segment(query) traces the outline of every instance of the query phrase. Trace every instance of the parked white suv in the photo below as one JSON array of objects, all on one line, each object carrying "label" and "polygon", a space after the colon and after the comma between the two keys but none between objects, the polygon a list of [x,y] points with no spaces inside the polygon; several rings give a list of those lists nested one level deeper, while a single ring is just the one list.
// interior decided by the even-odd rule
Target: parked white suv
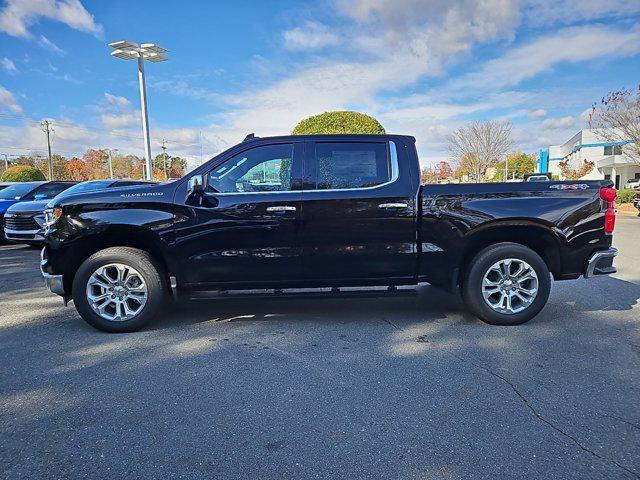
[{"label": "parked white suv", "polygon": [[640,187],[640,178],[634,178],[636,179],[631,179],[627,180],[627,182],[625,186],[625,188],[630,189],[636,189]]}]

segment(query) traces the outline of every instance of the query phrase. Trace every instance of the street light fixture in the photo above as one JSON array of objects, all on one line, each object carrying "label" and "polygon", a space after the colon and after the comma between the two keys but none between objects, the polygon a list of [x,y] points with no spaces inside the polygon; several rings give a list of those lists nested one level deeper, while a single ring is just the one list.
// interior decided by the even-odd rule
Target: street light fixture
[{"label": "street light fixture", "polygon": [[138,67],[138,74],[140,90],[142,123],[143,123],[143,133],[145,146],[146,168],[146,178],[153,181],[153,172],[150,143],[146,94],[146,85],[144,71],[144,59],[156,63],[168,60],[164,54],[169,51],[152,43],[146,43],[139,45],[133,42],[125,41],[119,41],[108,44],[114,50],[110,55],[125,60],[137,59]]}]

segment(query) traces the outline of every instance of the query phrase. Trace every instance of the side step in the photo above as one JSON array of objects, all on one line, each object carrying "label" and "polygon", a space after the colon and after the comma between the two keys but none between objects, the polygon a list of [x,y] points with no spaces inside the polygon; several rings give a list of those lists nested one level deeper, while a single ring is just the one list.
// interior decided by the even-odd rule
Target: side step
[{"label": "side step", "polygon": [[390,297],[412,297],[417,296],[417,290],[413,287],[407,288],[391,286],[389,287],[359,287],[303,289],[283,289],[216,291],[198,291],[190,293],[189,298],[196,300],[207,300],[244,299],[249,298],[272,299],[309,298],[367,298]]}]

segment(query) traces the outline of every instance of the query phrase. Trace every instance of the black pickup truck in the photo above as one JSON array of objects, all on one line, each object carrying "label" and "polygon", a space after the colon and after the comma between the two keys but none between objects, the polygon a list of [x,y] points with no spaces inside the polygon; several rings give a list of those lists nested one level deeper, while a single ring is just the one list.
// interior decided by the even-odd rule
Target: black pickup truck
[{"label": "black pickup truck", "polygon": [[426,282],[461,294],[468,308],[485,322],[503,325],[522,324],[536,315],[548,301],[551,279],[562,280],[614,273],[615,249],[611,247],[615,216],[613,205],[616,193],[611,181],[542,182],[422,185],[414,137],[394,135],[289,136],[262,138],[248,136],[244,142],[225,151],[176,182],[154,186],[119,188],[69,196],[50,202],[46,211],[45,247],[42,252],[41,271],[49,288],[67,301],[72,298],[80,315],[95,328],[115,332],[136,330],[156,317],[168,296],[191,297],[217,291],[235,294],[237,290],[281,290],[329,287],[335,294],[356,286],[387,286],[391,289]]}]

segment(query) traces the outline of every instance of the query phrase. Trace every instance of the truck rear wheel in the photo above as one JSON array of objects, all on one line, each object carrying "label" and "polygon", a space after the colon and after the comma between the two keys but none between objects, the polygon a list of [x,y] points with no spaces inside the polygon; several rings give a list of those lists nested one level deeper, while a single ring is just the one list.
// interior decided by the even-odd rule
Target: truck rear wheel
[{"label": "truck rear wheel", "polygon": [[534,251],[522,245],[514,243],[500,243],[483,249],[471,259],[462,287],[463,298],[470,311],[487,323],[498,325],[517,325],[525,323],[537,315],[545,305],[549,297],[551,282],[549,269],[543,259]]},{"label": "truck rear wheel", "polygon": [[156,317],[166,297],[167,287],[161,268],[147,252],[129,247],[113,247],[99,251],[84,261],[78,270],[73,281],[72,292],[74,303],[78,312],[87,323],[100,330],[110,332],[130,332],[140,329]]}]

